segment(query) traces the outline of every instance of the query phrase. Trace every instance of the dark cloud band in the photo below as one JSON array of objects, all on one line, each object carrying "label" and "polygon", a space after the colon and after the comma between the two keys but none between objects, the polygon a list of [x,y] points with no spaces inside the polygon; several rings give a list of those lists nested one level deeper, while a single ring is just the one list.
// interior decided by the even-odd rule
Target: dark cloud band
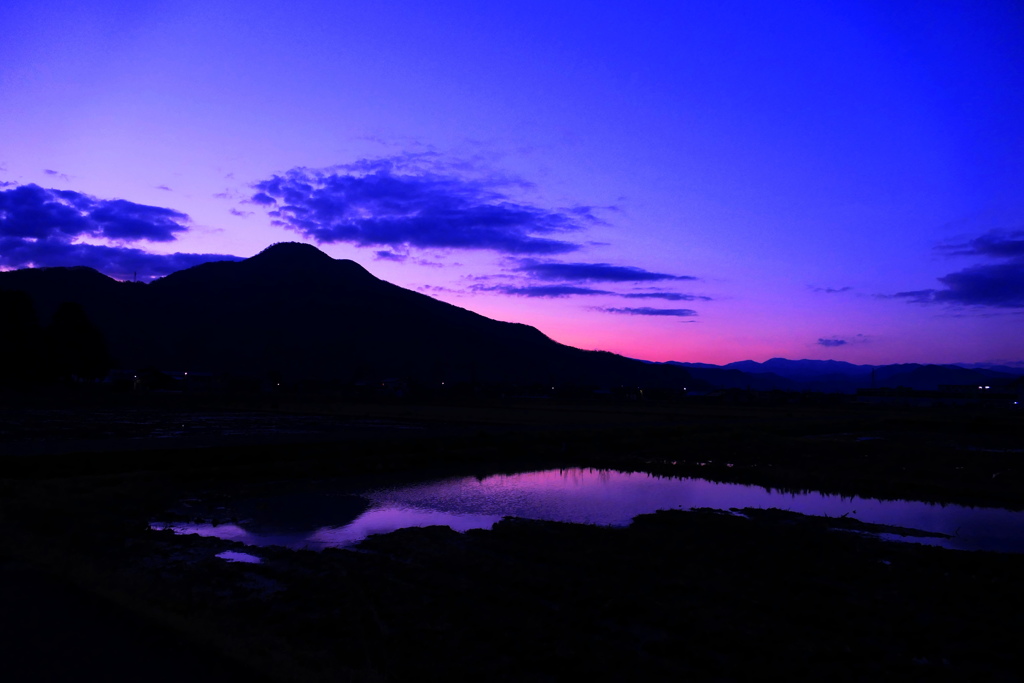
[{"label": "dark cloud band", "polygon": [[993,230],[965,243],[940,246],[938,250],[953,255],[975,255],[996,258],[1024,258],[1024,230],[1008,231]]},{"label": "dark cloud band", "polygon": [[137,248],[119,247],[85,244],[73,244],[54,241],[30,242],[7,237],[0,237],[0,266],[11,268],[38,267],[63,267],[86,266],[115,278],[124,280],[131,279],[149,280],[210,261],[241,260],[239,256],[211,254],[177,253],[163,255],[149,253]]},{"label": "dark cloud band", "polygon": [[1012,231],[991,231],[964,244],[940,246],[938,251],[958,256],[979,256],[991,259],[1001,259],[1002,262],[975,265],[938,278],[944,287],[901,292],[892,296],[914,303],[927,304],[942,304],[1004,308],[1024,308],[1024,230]]},{"label": "dark cloud band", "polygon": [[644,292],[642,293],[628,293],[620,295],[625,298],[636,299],[659,299],[669,301],[710,301],[713,299],[707,296],[668,292]]},{"label": "dark cloud band", "polygon": [[547,285],[523,286],[501,285],[488,286],[476,285],[471,289],[478,292],[482,291],[495,292],[508,295],[535,298],[561,298],[573,296],[616,295],[609,291],[570,285]]},{"label": "dark cloud band", "polygon": [[188,230],[189,216],[167,208],[138,204],[121,199],[102,200],[75,191],[46,189],[30,183],[0,192],[0,236],[39,239],[69,239],[88,236],[121,241],[137,241],[166,242],[176,240],[176,233]]},{"label": "dark cloud band", "polygon": [[986,306],[1002,308],[1015,308],[1024,307],[1024,260],[1009,263],[980,265],[969,268],[938,278],[946,287],[945,289],[930,289],[901,292],[894,295],[914,303],[929,304],[948,304],[974,306]]},{"label": "dark cloud band", "polygon": [[606,263],[571,263],[540,261],[529,259],[523,259],[515,270],[525,273],[532,277],[543,280],[575,281],[638,282],[677,280],[696,280],[696,277],[684,275],[680,276],[654,272],[631,266],[618,266]]},{"label": "dark cloud band", "polygon": [[697,312],[690,309],[660,309],[647,307],[631,308],[603,308],[597,309],[603,312],[609,313],[630,315],[653,316],[684,317],[692,317],[697,316]]},{"label": "dark cloud band", "polygon": [[266,208],[274,223],[321,243],[347,242],[360,246],[384,246],[408,248],[441,248],[494,251],[509,254],[562,254],[580,249],[578,244],[555,237],[597,220],[587,206],[555,211],[511,200],[500,188],[508,182],[464,177],[451,170],[440,172],[370,160],[336,169],[320,170],[298,168],[255,184],[250,201]]},{"label": "dark cloud band", "polygon": [[87,266],[119,279],[137,278],[147,280],[209,261],[239,259],[231,255],[178,253],[161,255],[126,246],[106,246],[79,242],[80,238],[100,238],[120,243],[174,241],[179,233],[188,230],[189,218],[186,214],[167,208],[137,204],[123,199],[103,200],[76,191],[48,189],[31,184],[0,190],[0,268]]}]

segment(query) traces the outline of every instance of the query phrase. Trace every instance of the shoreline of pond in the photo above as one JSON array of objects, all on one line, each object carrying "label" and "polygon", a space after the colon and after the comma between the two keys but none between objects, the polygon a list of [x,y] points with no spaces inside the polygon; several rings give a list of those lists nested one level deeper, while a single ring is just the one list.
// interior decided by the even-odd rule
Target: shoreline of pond
[{"label": "shoreline of pond", "polygon": [[[809,488],[956,503],[1022,506],[1020,455],[1008,451],[1020,444],[1020,421],[965,415],[955,420],[918,413],[778,412],[690,413],[667,425],[662,413],[605,425],[603,413],[584,426],[546,411],[523,427],[420,419],[421,430],[373,429],[355,438],[193,447],[185,443],[149,450],[71,452],[63,455],[2,459],[7,471],[0,483],[0,552],[42,568],[224,655],[245,669],[283,680],[404,680],[428,669],[455,678],[568,680],[582,673],[702,680],[763,676],[764,669],[782,671],[792,680],[864,680],[886,675],[934,679],[1004,679],[1023,665],[1016,643],[994,617],[1015,618],[1024,608],[1021,556],[897,544],[828,528],[829,520],[756,513],[742,517],[709,511],[645,514],[624,529],[507,518],[490,530],[459,533],[436,527],[403,530],[365,540],[358,551],[261,550],[262,564],[226,562],[217,554],[246,547],[226,541],[149,531],[147,523],[170,503],[193,494],[258,489],[284,481],[321,482],[355,473],[416,478],[427,472],[473,471],[483,476],[525,467],[594,466],[794,489]],[[424,418],[366,410],[356,417],[402,421]],[[89,414],[70,414],[68,421],[88,421]],[[247,413],[255,422],[268,419],[265,413]]]},{"label": "shoreline of pond", "polygon": [[894,535],[952,549],[1024,553],[1024,513],[997,508],[971,508],[904,500],[894,501],[825,495],[818,492],[780,492],[753,485],[720,483],[694,478],[655,477],[641,473],[587,468],[564,468],[479,476],[449,476],[425,479],[347,478],[318,482],[280,481],[180,500],[150,524],[151,528],[239,541],[253,547],[276,545],[300,550],[355,546],[368,536],[406,528],[440,525],[459,531],[490,528],[503,517],[627,527],[635,516],[662,510],[706,508],[728,510],[747,508],[786,510],[889,528]]}]

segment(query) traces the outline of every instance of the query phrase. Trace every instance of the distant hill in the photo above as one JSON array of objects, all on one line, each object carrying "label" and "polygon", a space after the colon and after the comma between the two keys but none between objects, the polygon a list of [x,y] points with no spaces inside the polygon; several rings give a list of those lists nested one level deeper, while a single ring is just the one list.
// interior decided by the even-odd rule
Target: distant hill
[{"label": "distant hill", "polygon": [[252,377],[353,382],[394,377],[419,383],[463,382],[526,383],[682,388],[700,385],[684,368],[645,363],[605,352],[585,351],[556,343],[531,326],[494,320],[377,279],[354,261],[334,259],[310,245],[283,242],[243,261],[206,263],[145,284],[115,281],[89,268],[50,268],[0,272],[0,291],[25,292],[31,299],[40,324],[46,325],[63,303],[78,304],[93,325],[102,332],[115,367],[208,372]]},{"label": "distant hill", "polygon": [[753,361],[739,361],[723,366],[730,369],[738,369],[746,372],[773,373],[786,378],[797,380],[829,376],[836,376],[859,377],[870,374],[874,366],[866,365],[857,365],[842,361],[828,360],[790,360],[782,358],[772,358],[760,364]]},{"label": "distant hill", "polygon": [[995,363],[977,363],[971,364],[957,363],[956,366],[971,369],[986,370],[1006,374],[1024,376],[1024,361],[1001,364]]},{"label": "distant hill", "polygon": [[773,358],[762,363],[749,360],[731,363],[721,366],[706,364],[669,361],[670,364],[686,368],[696,377],[720,388],[748,388],[760,390],[788,390],[851,393],[864,388],[890,388],[903,387],[922,390],[935,390],[944,385],[978,385],[1007,386],[1024,374],[1021,370],[1012,366],[985,366],[901,364],[875,366],[854,364],[830,360],[791,360],[780,358]]}]

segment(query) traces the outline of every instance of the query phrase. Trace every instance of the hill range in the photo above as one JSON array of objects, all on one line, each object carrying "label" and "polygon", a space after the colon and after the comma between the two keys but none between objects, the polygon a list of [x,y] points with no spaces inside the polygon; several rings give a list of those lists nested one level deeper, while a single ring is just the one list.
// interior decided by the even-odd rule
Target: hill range
[{"label": "hill range", "polygon": [[472,382],[511,385],[635,386],[685,389],[694,380],[685,368],[650,364],[605,352],[581,350],[555,342],[531,326],[494,320],[377,279],[354,261],[334,259],[308,244],[279,243],[246,260],[210,262],[174,273],[147,284],[117,281],[87,267],[27,269],[0,273],[0,291],[27,293],[40,326],[51,324],[63,304],[76,304],[105,340],[113,367],[199,372],[294,381],[351,382],[399,378],[412,384],[431,385]]},{"label": "hill range", "polygon": [[830,393],[855,393],[858,389],[903,387],[909,389],[931,391],[945,385],[1002,387],[1011,385],[1020,386],[1024,377],[1024,365],[976,364],[972,366],[957,364],[940,365],[915,363],[880,365],[860,365],[834,360],[790,360],[782,358],[773,358],[761,363],[749,360],[722,365],[668,361],[668,364],[686,368],[697,379],[719,388],[748,389],[764,391],[810,391]]},{"label": "hill range", "polygon": [[[5,325],[4,357],[13,358],[34,346],[32,328],[58,328],[63,306],[74,305],[105,345],[111,368],[188,371],[283,381],[354,382],[397,378],[415,385],[478,383],[522,386],[633,387],[702,391],[723,388],[851,393],[869,387],[902,387],[931,390],[943,385],[1006,385],[1020,383],[1024,367],[901,364],[874,366],[833,361],[772,359],[762,363],[742,361],[721,366],[684,362],[651,363],[601,351],[585,351],[557,343],[529,325],[497,321],[380,280],[353,261],[332,258],[309,244],[279,243],[246,260],[210,262],[147,283],[117,281],[87,267],[26,269],[0,273],[0,316]],[[16,291],[29,298],[27,302],[10,299]]]}]

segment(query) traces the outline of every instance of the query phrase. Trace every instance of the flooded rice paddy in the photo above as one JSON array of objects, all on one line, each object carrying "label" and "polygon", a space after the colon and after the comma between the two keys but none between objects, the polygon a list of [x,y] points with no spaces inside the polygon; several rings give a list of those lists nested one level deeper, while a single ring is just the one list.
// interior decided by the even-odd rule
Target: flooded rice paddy
[{"label": "flooded rice paddy", "polygon": [[[331,492],[291,492],[237,500],[224,509],[221,517],[233,521],[196,523],[156,522],[151,527],[238,541],[251,546],[282,546],[295,549],[317,549],[352,546],[369,536],[403,528],[443,525],[458,531],[488,528],[505,516],[554,521],[617,526],[627,526],[634,516],[666,509],[719,508],[774,508],[812,515],[854,518],[863,522],[911,528],[943,536],[905,538],[911,541],[964,550],[989,550],[1024,553],[1024,513],[995,508],[976,508],[909,501],[889,501],[806,492],[787,492],[755,486],[714,482],[692,478],[665,478],[643,473],[573,468],[485,476],[448,477],[414,483],[391,484],[376,482],[363,488],[357,483],[341,484]],[[905,539],[896,535],[882,534],[884,538]],[[224,559],[254,561],[232,556]]]}]

